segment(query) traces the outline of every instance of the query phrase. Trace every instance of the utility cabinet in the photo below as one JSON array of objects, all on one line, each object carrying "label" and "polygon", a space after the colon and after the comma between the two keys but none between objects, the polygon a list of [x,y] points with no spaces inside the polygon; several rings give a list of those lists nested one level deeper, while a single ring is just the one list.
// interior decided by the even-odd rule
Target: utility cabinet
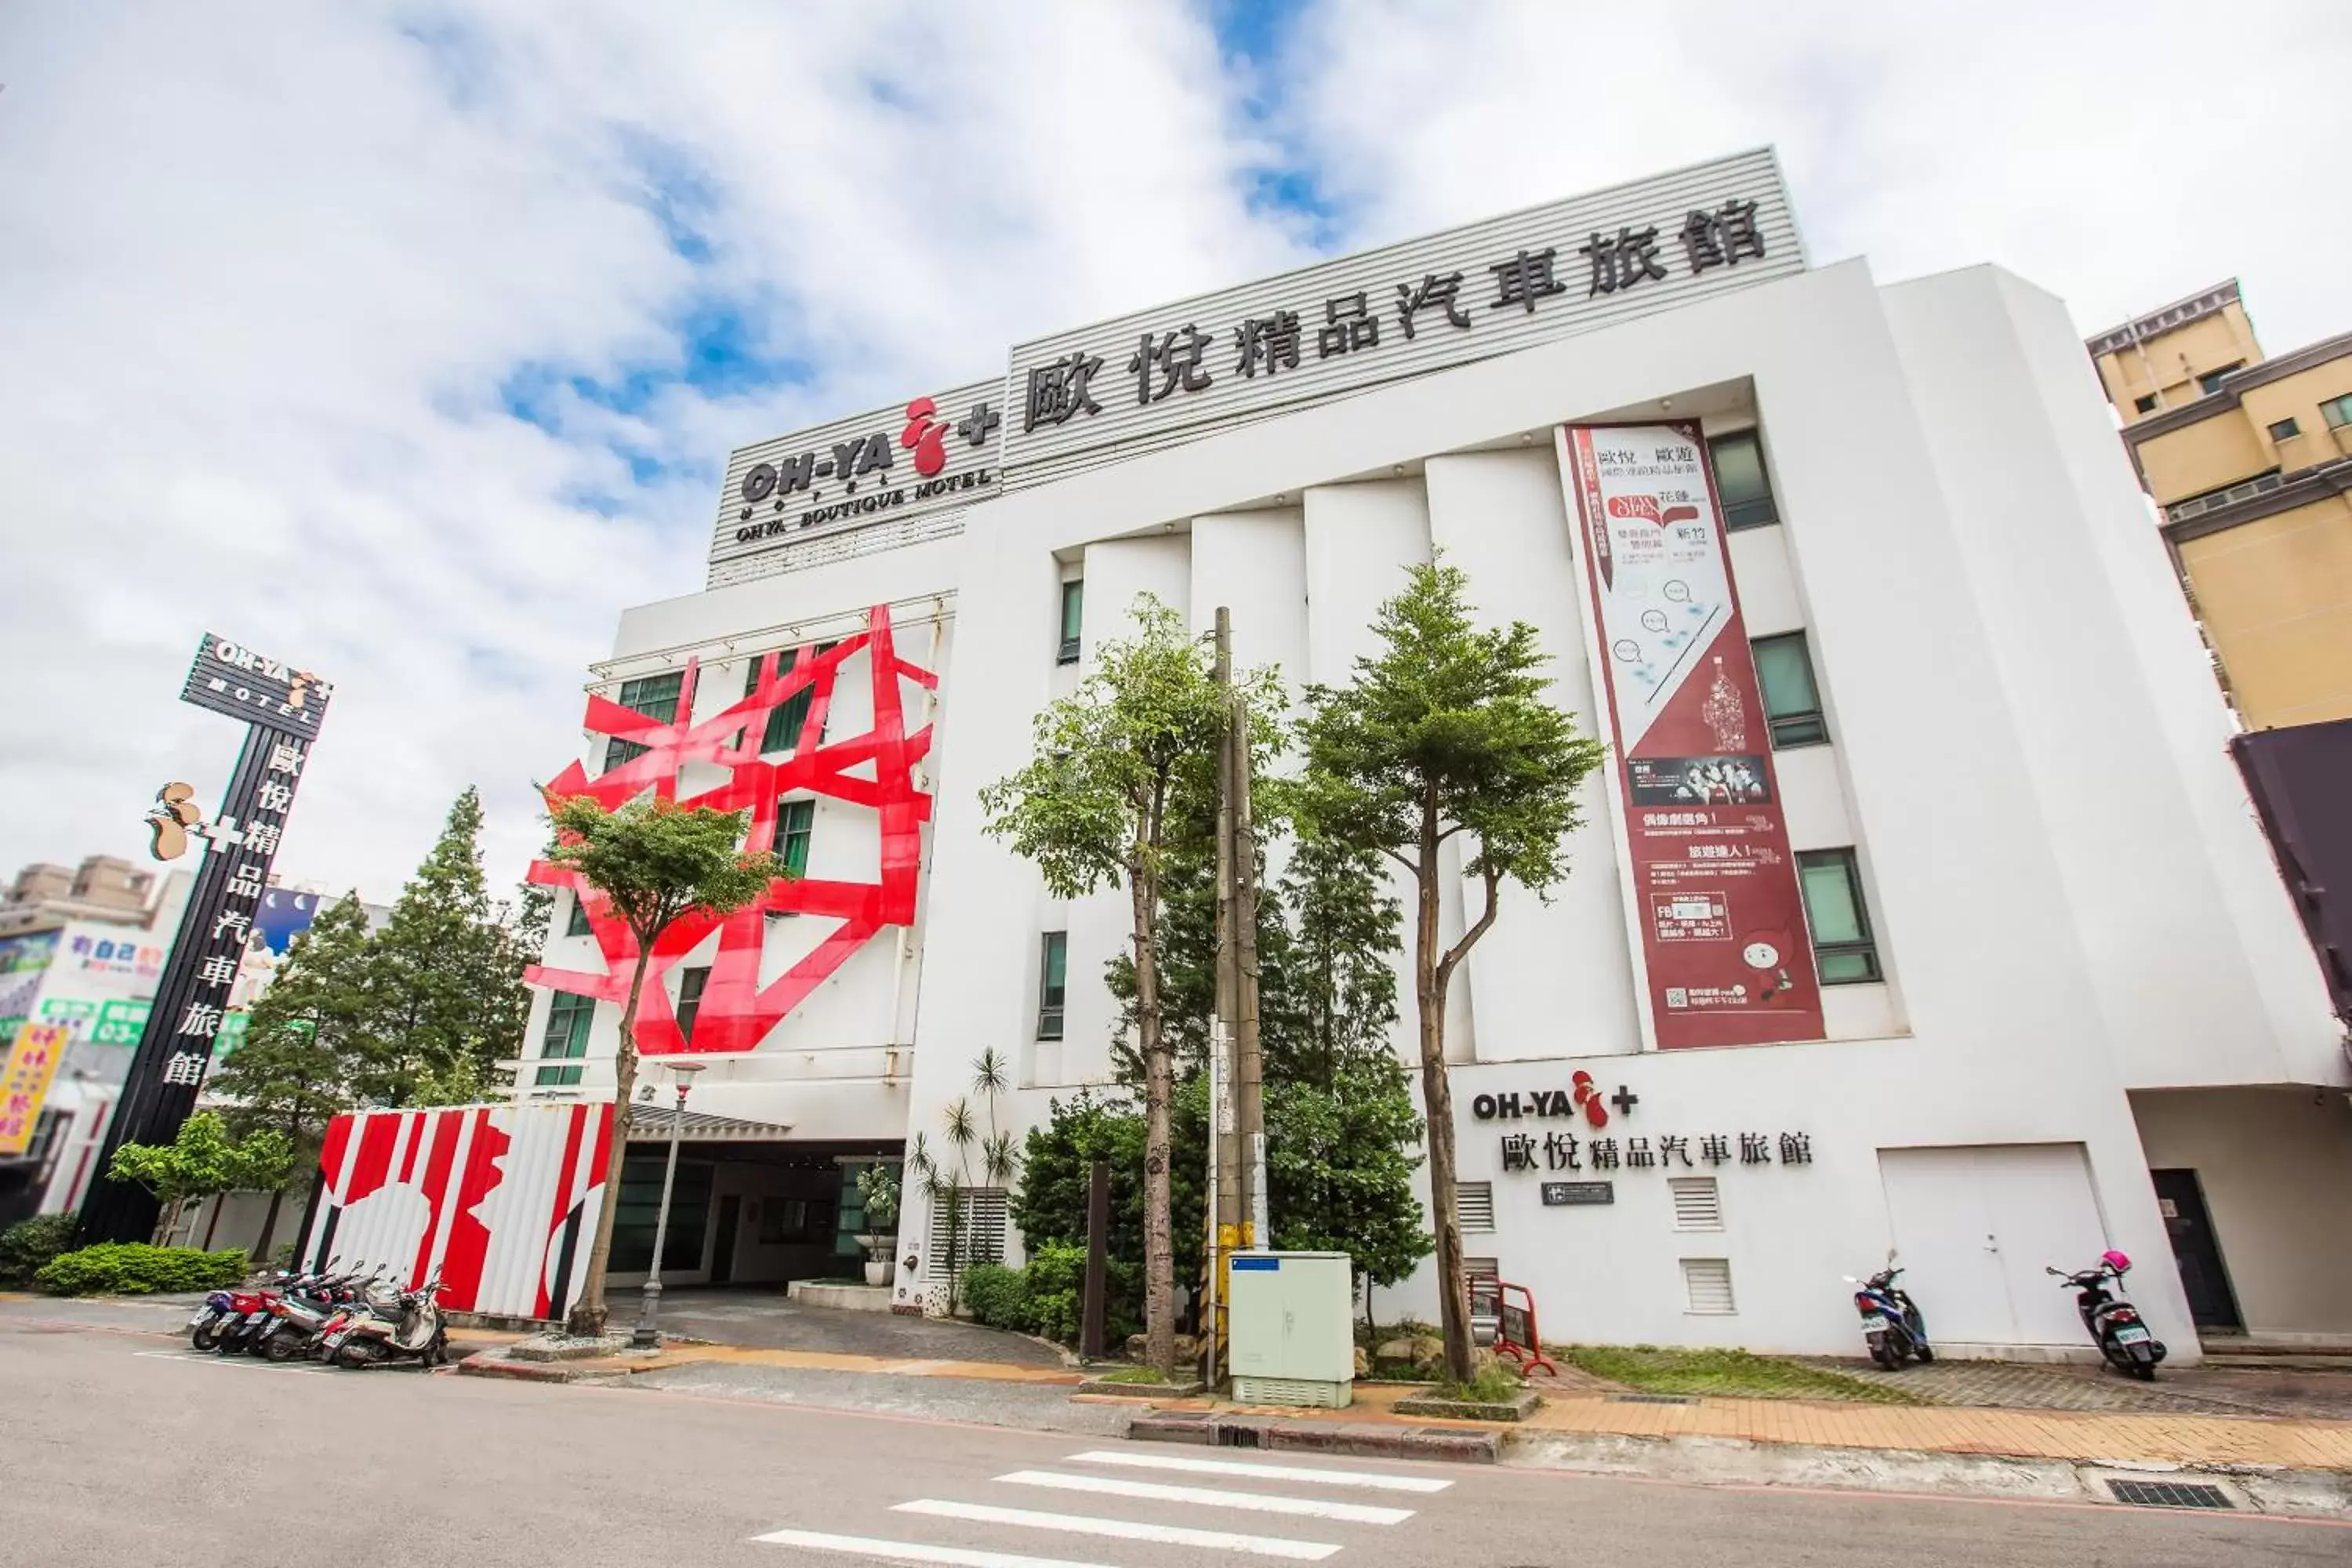
[{"label": "utility cabinet", "polygon": [[1345,1252],[1244,1252],[1232,1255],[1229,1264],[1230,1359],[1234,1398],[1242,1403],[1338,1408],[1351,1404],[1354,1363],[1352,1263]]}]

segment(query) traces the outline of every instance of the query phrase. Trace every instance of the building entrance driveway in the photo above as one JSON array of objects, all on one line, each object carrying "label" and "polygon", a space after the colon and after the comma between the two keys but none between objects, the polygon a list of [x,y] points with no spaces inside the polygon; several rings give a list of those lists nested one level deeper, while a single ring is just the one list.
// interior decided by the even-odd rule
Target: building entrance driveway
[{"label": "building entrance driveway", "polygon": [[[747,1348],[788,1350],[904,1360],[978,1363],[1050,1368],[1066,1364],[1055,1350],[1025,1337],[962,1322],[882,1312],[814,1306],[789,1300],[780,1287],[679,1288],[665,1293],[660,1320],[666,1336]],[[634,1320],[634,1302],[618,1290],[610,1300],[616,1326]]]}]

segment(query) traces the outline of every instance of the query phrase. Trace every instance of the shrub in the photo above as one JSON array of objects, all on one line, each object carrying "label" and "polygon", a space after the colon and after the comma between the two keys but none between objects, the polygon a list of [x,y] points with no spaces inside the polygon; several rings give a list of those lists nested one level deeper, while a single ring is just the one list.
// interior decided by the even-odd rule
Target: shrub
[{"label": "shrub", "polygon": [[156,1247],[142,1243],[98,1245],[58,1255],[37,1272],[36,1280],[42,1289],[59,1295],[186,1293],[225,1289],[241,1281],[247,1270],[247,1254],[239,1248],[208,1253],[197,1248]]},{"label": "shrub", "polygon": [[79,1217],[70,1212],[40,1215],[20,1221],[0,1234],[0,1283],[16,1285],[28,1284],[42,1268],[71,1247]]},{"label": "shrub", "polygon": [[1034,1315],[1029,1283],[1022,1271],[997,1264],[976,1264],[962,1271],[961,1285],[961,1300],[976,1321],[985,1326],[1027,1332],[1033,1328]]}]

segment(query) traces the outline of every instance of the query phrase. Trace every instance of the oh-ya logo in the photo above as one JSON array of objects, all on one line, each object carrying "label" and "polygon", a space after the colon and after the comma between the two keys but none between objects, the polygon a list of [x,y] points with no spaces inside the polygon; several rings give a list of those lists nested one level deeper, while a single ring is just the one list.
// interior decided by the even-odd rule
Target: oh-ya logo
[{"label": "oh-ya logo", "polygon": [[[917,479],[935,481],[950,463],[949,437],[957,435],[971,448],[983,448],[1003,421],[987,401],[978,402],[961,420],[951,424],[942,417],[936,399],[922,395],[906,404],[895,443],[887,428],[832,443],[826,451],[812,449],[794,456],[754,464],[740,479],[739,521],[750,522],[755,507],[768,501],[780,512],[786,510],[788,498],[804,493],[810,502],[823,499],[820,480],[840,480],[844,492],[854,497],[870,475],[881,486],[891,482],[898,450],[909,452]],[[961,486],[952,479],[916,489],[915,499]]]}]

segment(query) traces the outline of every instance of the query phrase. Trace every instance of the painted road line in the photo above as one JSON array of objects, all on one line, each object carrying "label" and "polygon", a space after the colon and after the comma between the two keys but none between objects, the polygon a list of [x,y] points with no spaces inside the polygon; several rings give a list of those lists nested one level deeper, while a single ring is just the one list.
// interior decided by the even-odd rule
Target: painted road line
[{"label": "painted road line", "polygon": [[1339,1544],[1156,1524],[1091,1516],[1070,1515],[926,1499],[896,1505],[895,1511],[1078,1534],[1095,1535],[1309,1562],[1320,1561],[1342,1550]]},{"label": "painted road line", "polygon": [[1335,1520],[1349,1522],[1386,1525],[1400,1523],[1413,1517],[1413,1510],[1333,1501],[1129,1480],[1119,1478],[1024,1470],[993,1478],[999,1482],[1153,1500]]},{"label": "painted road line", "polygon": [[145,1359],[163,1359],[185,1363],[221,1366],[240,1366],[252,1371],[324,1373],[333,1370],[325,1366],[275,1363],[243,1356],[225,1356],[213,1352],[149,1351],[131,1352],[135,1356]]},{"label": "painted road line", "polygon": [[1337,1470],[1158,1453],[1095,1450],[1071,1455],[1067,1461],[1329,1485],[1338,1487],[1433,1494],[1452,1487],[1452,1480],[1435,1478]]},{"label": "painted road line", "polygon": [[814,1552],[831,1552],[891,1561],[946,1564],[960,1568],[1109,1568],[1105,1564],[1024,1555],[966,1548],[791,1530],[786,1529],[751,1538],[755,1542],[793,1547]]}]

